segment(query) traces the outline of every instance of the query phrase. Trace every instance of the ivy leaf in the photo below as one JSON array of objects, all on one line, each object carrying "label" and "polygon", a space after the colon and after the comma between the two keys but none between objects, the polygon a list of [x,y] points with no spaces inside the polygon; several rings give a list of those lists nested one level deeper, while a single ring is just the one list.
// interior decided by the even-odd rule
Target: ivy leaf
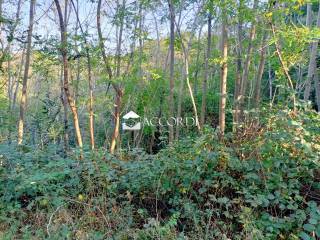
[{"label": "ivy leaf", "polygon": [[315,230],[315,226],[311,224],[304,224],[303,227],[303,229],[309,232],[313,232]]},{"label": "ivy leaf", "polygon": [[307,233],[303,232],[302,232],[298,235],[302,238],[300,239],[307,240],[311,240],[311,238]]},{"label": "ivy leaf", "polygon": [[315,232],[318,238],[319,237],[320,239],[320,225],[318,225],[315,231]]}]

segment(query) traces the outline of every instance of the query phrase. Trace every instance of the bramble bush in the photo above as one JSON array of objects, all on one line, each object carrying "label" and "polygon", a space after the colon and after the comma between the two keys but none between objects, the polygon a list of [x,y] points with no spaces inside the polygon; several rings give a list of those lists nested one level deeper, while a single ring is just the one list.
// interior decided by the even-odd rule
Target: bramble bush
[{"label": "bramble bush", "polygon": [[12,145],[0,145],[0,239],[7,239],[302,239],[306,240],[320,238],[320,170],[319,166],[320,152],[320,116],[312,111],[306,111],[298,114],[278,109],[278,111],[261,117],[249,124],[236,134],[228,133],[222,142],[214,129],[207,128],[199,138],[186,138],[172,145],[155,155],[149,155],[140,149],[122,153],[117,156],[111,156],[102,149],[95,152],[84,151],[82,160],[78,159],[76,151],[65,159],[61,157],[57,148],[51,145],[42,150],[35,147],[19,147]]}]

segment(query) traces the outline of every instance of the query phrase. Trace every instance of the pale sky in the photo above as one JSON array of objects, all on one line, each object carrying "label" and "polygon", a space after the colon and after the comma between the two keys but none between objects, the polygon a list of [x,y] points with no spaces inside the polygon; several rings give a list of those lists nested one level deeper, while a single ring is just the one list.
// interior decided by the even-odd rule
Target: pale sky
[{"label": "pale sky", "polygon": [[[35,14],[34,35],[40,35],[46,39],[47,37],[52,36],[60,37],[59,32],[58,20],[54,2],[53,0],[37,0]],[[104,0],[102,7],[102,14],[101,18],[103,35],[107,40],[105,44],[107,50],[113,52],[116,45],[116,29],[111,22],[113,16],[116,8],[116,1],[112,0]],[[160,6],[154,6],[156,14],[154,16],[149,8],[145,17],[145,29],[148,33],[148,38],[156,39],[156,27],[154,17],[156,17],[160,35],[161,38],[167,35],[169,28],[168,22],[164,15],[168,12],[167,8],[165,12],[160,10],[168,7],[166,1],[159,1]],[[90,0],[78,0],[79,8],[79,17],[85,31],[86,27],[90,35],[92,35],[89,40],[97,40],[96,19],[96,11],[97,5],[96,0],[93,4]],[[23,2],[20,15],[21,21],[17,30],[16,36],[21,36],[22,31],[26,31],[29,19],[28,15],[30,2],[29,0],[22,0]],[[17,7],[18,0],[4,0],[3,11],[9,17],[14,18]],[[196,10],[197,6],[195,5],[182,12],[182,28],[187,26],[186,24],[192,20]],[[76,21],[75,13],[70,0],[69,1],[69,7],[68,33],[74,33]],[[123,51],[125,52],[129,50],[130,40],[129,36],[132,35],[132,29],[127,29],[124,31],[123,42]],[[126,0],[126,6],[134,11],[134,0]],[[131,22],[127,24],[133,29],[135,23]],[[64,1],[61,1],[61,7],[64,8]],[[73,0],[76,5],[77,0]],[[84,25],[89,22],[88,26]],[[79,34],[81,33],[79,29]]]}]

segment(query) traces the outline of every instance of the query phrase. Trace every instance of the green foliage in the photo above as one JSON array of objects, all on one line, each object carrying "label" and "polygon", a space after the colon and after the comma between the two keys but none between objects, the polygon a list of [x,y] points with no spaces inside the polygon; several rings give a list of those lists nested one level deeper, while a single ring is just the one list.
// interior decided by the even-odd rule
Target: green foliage
[{"label": "green foliage", "polygon": [[318,196],[320,189],[319,180],[320,138],[320,116],[312,112],[307,112],[296,115],[279,109],[277,113],[264,115],[258,129],[239,138],[232,134],[227,135],[225,141],[221,142],[213,129],[206,129],[203,135],[197,139],[187,138],[167,148],[156,155],[148,155],[140,150],[131,151],[117,158],[109,155],[102,149],[93,153],[85,152],[82,161],[73,155],[66,159],[60,157],[57,149],[51,145],[44,151],[27,147],[17,149],[13,146],[1,145],[0,150],[0,213],[0,231],[4,239],[18,238],[29,239],[36,234],[40,238],[63,239],[108,239],[112,236],[116,239],[222,239],[312,239],[319,236],[320,213]]}]

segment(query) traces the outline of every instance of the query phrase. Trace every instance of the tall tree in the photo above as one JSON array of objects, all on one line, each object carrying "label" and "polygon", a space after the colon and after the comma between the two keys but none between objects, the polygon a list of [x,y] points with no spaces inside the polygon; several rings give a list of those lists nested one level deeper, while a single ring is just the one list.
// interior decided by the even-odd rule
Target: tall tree
[{"label": "tall tree", "polygon": [[63,108],[63,146],[63,150],[64,158],[66,158],[69,145],[69,131],[68,114],[68,103],[66,97],[64,93],[63,80],[64,75],[63,74],[63,66],[61,66],[60,77],[60,97]]},{"label": "tall tree", "polygon": [[[175,23],[178,35],[181,41],[181,46],[184,59],[184,70],[183,75],[185,75],[187,85],[192,104],[195,121],[198,131],[202,130],[201,129],[200,122],[199,124],[198,112],[196,104],[193,93],[193,90],[190,82],[189,73],[189,49],[191,45],[191,41],[192,41],[194,34],[192,34],[189,40],[188,46],[186,47],[183,41],[183,39],[180,30],[179,25]],[[195,29],[191,32],[195,33]],[[177,136],[178,139],[179,135],[179,133]],[[177,129],[179,129],[178,127],[177,125]],[[183,83],[184,82],[180,83],[183,84]]]},{"label": "tall tree", "polygon": [[[174,117],[174,58],[175,54],[174,50],[175,34],[175,14],[174,1],[172,0],[168,0],[170,16],[170,43],[169,47],[170,55],[170,73],[169,96],[169,103],[168,101],[169,107],[169,111],[170,117]],[[173,126],[169,126],[169,144],[170,142],[171,144],[174,139],[174,130]]]},{"label": "tall tree", "polygon": [[[219,111],[219,124],[220,132],[221,136],[223,136],[225,131],[225,114],[226,104],[227,92],[226,90],[227,84],[228,64],[227,66],[228,56],[228,44],[227,23],[227,17],[225,11],[225,9],[221,8],[222,14],[221,12],[222,16],[221,37],[221,55],[222,59],[221,68],[220,92]],[[221,2],[224,6],[225,2],[225,1]]]},{"label": "tall tree", "polygon": [[200,68],[199,60],[200,56],[201,48],[201,36],[203,25],[201,25],[198,33],[197,42],[197,47],[196,64],[195,62],[196,68],[194,74],[194,92],[196,96],[198,92],[198,76]]},{"label": "tall tree", "polygon": [[[242,74],[240,87],[238,99],[239,101],[239,108],[240,112],[239,113],[241,117],[245,106],[244,107],[245,102],[245,98],[247,90],[248,84],[249,78],[248,80],[249,75],[249,71],[252,57],[253,46],[253,42],[255,38],[256,32],[256,23],[255,19],[253,19],[250,31],[249,40],[246,56],[243,68],[243,72]],[[254,0],[253,8],[251,9],[256,10],[258,5],[258,0]]]},{"label": "tall tree", "polygon": [[[10,30],[9,35],[7,38],[8,39],[8,43],[6,49],[7,54],[11,55],[11,46],[15,36],[15,31],[20,19],[20,15],[21,9],[22,0],[18,0],[17,4],[17,8],[14,22]],[[8,108],[9,112],[12,107],[13,95],[14,83],[12,74],[11,63],[11,58],[10,56],[7,63],[8,81],[8,90],[9,104]]]},{"label": "tall tree", "polygon": [[295,90],[292,79],[289,73],[289,69],[286,62],[284,61],[282,51],[281,46],[277,38],[276,34],[276,30],[275,26],[271,21],[271,27],[273,36],[275,40],[274,44],[276,49],[276,53],[280,62],[281,68],[286,78],[287,78],[288,84],[292,93],[293,109],[295,113],[296,110],[296,101]]},{"label": "tall tree", "polygon": [[265,58],[267,46],[266,45],[268,35],[267,32],[264,32],[261,46],[260,55],[260,61],[256,78],[254,92],[254,106],[257,107],[259,106],[260,101],[261,83],[265,65]]},{"label": "tall tree", "polygon": [[69,85],[68,73],[69,71],[68,60],[67,37],[67,32],[66,32],[64,19],[59,1],[60,0],[55,0],[55,4],[57,9],[59,20],[60,29],[61,41],[60,51],[62,56],[63,64],[63,85],[65,94],[70,108],[73,116],[73,122],[75,130],[75,133],[77,140],[78,145],[81,149],[83,146],[82,137],[79,123],[79,119],[76,105],[74,100],[70,92]]},{"label": "tall tree", "polygon": [[82,25],[79,18],[79,14],[77,9],[73,1],[74,0],[71,0],[71,2],[75,11],[78,24],[80,28],[82,35],[84,39],[86,57],[87,61],[88,79],[89,97],[89,102],[88,106],[89,114],[89,122],[90,142],[91,148],[93,151],[95,147],[94,128],[94,114],[93,105],[94,101],[93,90],[92,71],[91,58],[89,50],[89,43],[88,43],[86,35],[82,27]]},{"label": "tall tree", "polygon": [[[117,18],[119,18],[119,32],[117,41],[116,56],[116,77],[118,77],[120,76],[121,64],[121,59],[122,41],[124,24],[124,20],[125,10],[126,0],[122,0],[122,4],[120,6],[119,1],[120,0],[117,0]],[[117,26],[118,28],[118,25]]]},{"label": "tall tree", "polygon": [[212,38],[211,40],[212,30],[212,16],[211,12],[209,12],[208,17],[208,27],[207,44],[207,48],[205,60],[205,67],[204,71],[205,71],[203,80],[202,85],[202,99],[201,110],[200,123],[202,127],[205,123],[206,113],[206,106],[207,88],[207,84],[209,72],[209,61],[211,54],[211,44]]},{"label": "tall tree", "polygon": [[[177,117],[177,119],[181,118],[182,104],[182,98],[184,86],[184,77],[186,80],[187,85],[189,92],[189,93],[191,100],[193,109],[194,117],[196,124],[198,130],[201,131],[201,127],[198,116],[198,112],[190,81],[189,72],[189,53],[197,27],[198,27],[198,18],[199,14],[202,10],[203,6],[201,5],[198,9],[194,19],[193,22],[191,30],[191,34],[188,41],[187,46],[185,46],[181,32],[179,23],[175,22],[176,31],[180,40],[180,42],[184,59],[184,67],[182,72],[181,73],[181,79],[178,98]],[[177,124],[176,129],[176,139],[180,138],[179,137],[180,132],[180,128],[179,124]],[[180,10],[183,7],[181,6]]]},{"label": "tall tree", "polygon": [[[111,67],[105,51],[103,37],[101,29],[101,5],[102,1],[98,0],[97,13],[97,26],[99,41],[99,45],[103,59],[104,63],[104,66],[107,73],[110,81],[114,89],[116,94],[115,93],[114,114],[114,122],[115,124],[112,136],[110,147],[110,153],[113,154],[115,150],[117,140],[119,136],[120,130],[120,111],[122,100],[123,94],[123,90],[120,85],[115,83],[113,80],[113,75]],[[120,63],[118,60],[119,68],[119,72],[117,72],[117,76],[119,74],[120,76]],[[120,50],[118,49],[119,53],[121,49],[121,46],[120,45]]]},{"label": "tall tree", "polygon": [[236,125],[239,121],[240,108],[239,103],[240,105],[240,98],[239,100],[240,95],[240,91],[242,79],[242,53],[243,25],[243,21],[244,15],[243,13],[245,1],[243,0],[239,0],[239,3],[237,15],[238,20],[237,25],[237,38],[236,50],[237,54],[236,61],[236,76],[235,80],[234,99],[234,107],[233,122],[234,124],[233,129],[237,129],[235,127]]},{"label": "tall tree", "polygon": [[[60,76],[60,97],[63,108],[63,127],[64,125],[63,132],[63,157],[65,158],[67,157],[67,153],[69,146],[69,130],[68,111],[68,102],[66,96],[64,92],[64,84],[63,77],[64,79],[63,70],[63,65],[61,65]],[[67,19],[68,9],[68,0],[65,0],[64,13],[64,18]],[[67,31],[67,27],[68,25],[67,21],[64,21],[65,30]]]},{"label": "tall tree", "polygon": [[[11,66],[11,59],[12,57],[10,56],[7,62],[8,82],[8,99],[9,97],[8,111],[10,114],[10,118],[12,118],[14,113],[13,112],[16,99],[17,88],[19,87],[20,76],[20,72],[22,69],[24,58],[25,47],[23,47],[23,51],[21,59],[21,63],[19,67],[18,73],[16,78],[13,77]],[[22,0],[19,0],[17,4],[17,8],[14,23],[9,33],[8,42],[8,44],[5,51],[9,55],[11,55],[11,46],[14,39],[15,31],[20,19],[20,15],[21,9]],[[8,140],[10,144],[11,142],[11,138],[12,128],[11,124],[9,124],[8,131]]]},{"label": "tall tree", "polygon": [[18,128],[18,144],[21,145],[23,141],[24,131],[24,118],[26,109],[27,91],[27,85],[29,74],[30,59],[31,55],[32,37],[33,28],[34,20],[35,0],[30,0],[29,21],[28,33],[27,40],[27,46],[26,57],[24,73],[22,85],[22,92],[20,104],[20,110]]},{"label": "tall tree", "polygon": [[[308,72],[307,77],[306,84],[304,92],[304,99],[305,101],[309,100],[311,91],[312,81],[313,78],[315,74],[316,68],[316,60],[318,52],[318,44],[319,40],[317,39],[316,39],[311,43],[310,58],[308,68]],[[319,28],[320,28],[320,0],[319,2],[319,8],[317,18],[317,22],[316,27]],[[309,20],[310,22],[312,21],[310,20]],[[311,23],[308,24],[311,25]]]},{"label": "tall tree", "polygon": [[314,79],[314,83],[316,95],[316,103],[318,112],[320,113],[320,83],[319,74],[320,70],[319,70],[320,68],[318,68],[315,72]]}]

